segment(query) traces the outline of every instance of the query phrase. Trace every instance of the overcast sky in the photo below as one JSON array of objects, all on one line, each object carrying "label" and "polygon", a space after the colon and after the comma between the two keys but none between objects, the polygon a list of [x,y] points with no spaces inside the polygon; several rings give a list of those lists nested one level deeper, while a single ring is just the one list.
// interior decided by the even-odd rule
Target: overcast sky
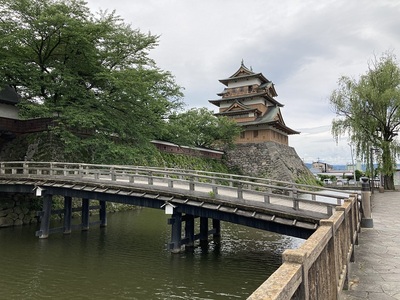
[{"label": "overcast sky", "polygon": [[293,129],[301,131],[300,135],[290,137],[289,142],[305,162],[320,160],[333,164],[351,163],[351,153],[346,137],[336,144],[330,132],[330,124],[335,116],[329,103],[329,96],[336,87],[338,79],[343,75],[357,78],[366,72],[370,60],[386,51],[394,52],[400,62],[400,0],[278,0],[199,0],[88,0],[88,5],[93,12],[103,9],[113,10],[134,28],[160,36],[159,46],[150,53],[160,68],[171,72],[180,86],[184,87],[186,108],[203,107],[216,110],[207,100],[220,98],[216,95],[225,88],[218,80],[231,76],[240,66],[241,61],[255,72],[260,72],[274,83],[278,96],[276,100],[285,105],[281,110],[286,125]]}]

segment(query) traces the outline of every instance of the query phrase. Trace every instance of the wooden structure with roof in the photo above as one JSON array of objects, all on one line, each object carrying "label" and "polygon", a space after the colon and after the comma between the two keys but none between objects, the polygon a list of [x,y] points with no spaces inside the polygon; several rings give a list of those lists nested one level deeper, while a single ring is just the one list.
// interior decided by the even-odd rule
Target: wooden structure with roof
[{"label": "wooden structure with roof", "polygon": [[18,95],[12,87],[8,86],[3,86],[5,87],[0,87],[0,117],[2,117],[14,119],[18,119],[18,108],[16,107],[17,103],[18,105],[19,99]]},{"label": "wooden structure with roof", "polygon": [[222,98],[215,100],[209,100],[209,102],[219,107],[219,112],[215,115],[226,116],[235,120],[244,129],[236,142],[239,143],[259,143],[269,141],[273,141],[282,144],[288,145],[288,135],[300,133],[286,126],[281,113],[280,108],[284,106],[274,98],[277,96],[274,84],[270,81],[261,73],[256,73],[246,67],[242,61],[240,68],[229,78],[218,80],[227,87],[222,92],[217,94]]}]

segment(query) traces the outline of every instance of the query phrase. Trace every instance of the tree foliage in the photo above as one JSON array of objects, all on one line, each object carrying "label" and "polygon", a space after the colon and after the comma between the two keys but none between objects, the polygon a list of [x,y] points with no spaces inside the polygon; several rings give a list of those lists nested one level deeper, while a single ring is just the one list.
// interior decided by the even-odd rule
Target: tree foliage
[{"label": "tree foliage", "polygon": [[239,134],[241,130],[236,122],[226,117],[216,117],[211,110],[204,108],[194,108],[182,113],[175,113],[170,116],[165,129],[161,138],[178,144],[190,146],[214,148],[223,149],[232,146],[235,139]]},{"label": "tree foliage", "polygon": [[377,147],[380,151],[380,155],[378,155],[379,169],[384,176],[385,188],[390,189],[394,189],[393,175],[395,170],[396,162],[399,146],[398,140],[396,139],[400,125],[400,69],[395,57],[392,53],[385,53],[379,58],[375,58],[369,65],[368,71],[357,80],[347,77],[343,77],[339,79],[339,87],[331,94],[330,101],[338,118],[333,120],[332,133],[337,138],[342,135],[348,133],[351,143],[355,144],[357,154],[362,157],[372,171],[370,158],[375,155]]},{"label": "tree foliage", "polygon": [[[124,23],[115,13],[101,12],[93,15],[82,0],[0,0],[0,84],[13,86],[21,97],[20,108],[22,117],[28,118],[55,117],[57,121],[52,133],[64,142],[67,152],[82,152],[82,160],[91,161],[96,159],[96,153],[90,150],[99,146],[99,150],[112,149],[116,143],[131,146],[153,138],[164,124],[164,120],[173,111],[181,106],[181,90],[170,73],[159,69],[149,55],[149,51],[158,45],[158,37],[149,33],[145,34]],[[83,134],[86,141],[80,146]]]}]

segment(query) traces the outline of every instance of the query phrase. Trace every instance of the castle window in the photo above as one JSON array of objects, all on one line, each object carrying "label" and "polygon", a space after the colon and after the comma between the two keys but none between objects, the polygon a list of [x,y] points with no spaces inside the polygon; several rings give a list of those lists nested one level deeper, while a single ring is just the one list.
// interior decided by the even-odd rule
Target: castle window
[{"label": "castle window", "polygon": [[258,130],[254,130],[253,133],[253,137],[256,138],[258,137]]}]

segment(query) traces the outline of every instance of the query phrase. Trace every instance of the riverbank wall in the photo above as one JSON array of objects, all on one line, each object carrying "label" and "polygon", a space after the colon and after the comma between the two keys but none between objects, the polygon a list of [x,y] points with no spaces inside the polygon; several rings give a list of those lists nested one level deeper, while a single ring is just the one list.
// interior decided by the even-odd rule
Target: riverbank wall
[{"label": "riverbank wall", "polygon": [[27,224],[37,223],[36,211],[38,210],[37,201],[30,196],[22,194],[0,193],[0,227],[17,226]]}]

